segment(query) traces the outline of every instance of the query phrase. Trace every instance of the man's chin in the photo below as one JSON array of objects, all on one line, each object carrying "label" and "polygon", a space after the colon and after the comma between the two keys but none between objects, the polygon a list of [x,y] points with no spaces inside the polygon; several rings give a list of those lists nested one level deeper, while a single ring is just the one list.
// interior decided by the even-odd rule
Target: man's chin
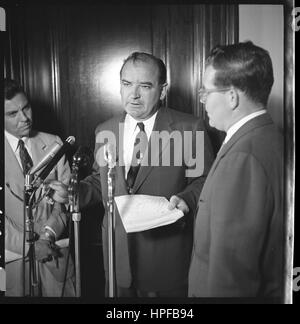
[{"label": "man's chin", "polygon": [[128,112],[127,113],[132,117],[136,119],[139,119],[142,115],[140,111],[134,109],[130,109],[126,111]]},{"label": "man's chin", "polygon": [[29,137],[31,131],[31,127],[28,127],[28,129],[26,129],[21,132],[20,132],[19,136],[22,137]]}]

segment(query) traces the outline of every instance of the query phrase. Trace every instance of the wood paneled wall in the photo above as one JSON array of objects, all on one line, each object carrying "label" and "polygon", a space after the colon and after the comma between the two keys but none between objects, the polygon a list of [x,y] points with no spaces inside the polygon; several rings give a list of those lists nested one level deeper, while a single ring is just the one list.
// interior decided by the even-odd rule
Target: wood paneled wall
[{"label": "wood paneled wall", "polygon": [[[218,44],[228,44],[238,40],[238,9],[236,5],[152,5],[146,6],[128,5],[77,5],[39,5],[32,6],[18,5],[7,10],[8,22],[8,41],[5,60],[5,74],[20,80],[30,96],[34,112],[35,127],[41,130],[59,134],[63,139],[70,135],[75,135],[78,145],[85,145],[93,149],[94,143],[94,130],[97,124],[106,120],[122,110],[119,92],[119,71],[124,59],[133,51],[143,51],[152,53],[163,59],[168,69],[168,77],[169,89],[165,103],[172,108],[203,117],[207,123],[205,112],[198,96],[205,59],[212,47]],[[224,134],[208,127],[216,151]]]}]

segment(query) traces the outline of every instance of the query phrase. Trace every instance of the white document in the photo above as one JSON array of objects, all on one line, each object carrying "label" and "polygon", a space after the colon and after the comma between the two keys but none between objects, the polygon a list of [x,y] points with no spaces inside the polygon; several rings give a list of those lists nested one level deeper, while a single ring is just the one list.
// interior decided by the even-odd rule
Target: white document
[{"label": "white document", "polygon": [[124,195],[122,196],[115,197],[115,201],[121,218],[125,229],[127,233],[138,232],[174,223],[175,222],[184,215],[182,211],[176,208],[172,210],[168,210],[169,201],[165,197],[145,195]]}]

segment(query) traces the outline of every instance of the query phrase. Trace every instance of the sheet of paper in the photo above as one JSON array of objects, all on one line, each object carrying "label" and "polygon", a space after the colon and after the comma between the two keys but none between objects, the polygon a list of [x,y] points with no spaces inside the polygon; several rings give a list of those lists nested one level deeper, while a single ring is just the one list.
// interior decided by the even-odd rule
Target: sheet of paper
[{"label": "sheet of paper", "polygon": [[168,210],[169,201],[165,197],[145,195],[124,195],[122,196],[115,197],[115,201],[121,218],[125,229],[127,233],[136,232],[147,230],[154,228],[171,224],[175,222],[184,215],[183,212],[176,208],[172,210]]}]

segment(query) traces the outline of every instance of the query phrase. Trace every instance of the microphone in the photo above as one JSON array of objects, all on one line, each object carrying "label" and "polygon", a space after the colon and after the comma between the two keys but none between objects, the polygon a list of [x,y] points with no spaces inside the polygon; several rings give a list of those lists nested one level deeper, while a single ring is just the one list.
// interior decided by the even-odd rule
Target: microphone
[{"label": "microphone", "polygon": [[42,168],[52,159],[59,150],[62,145],[62,144],[55,142],[50,149],[46,155],[38,162],[36,166],[35,166],[29,171],[29,175],[32,175],[39,171]]},{"label": "microphone", "polygon": [[88,165],[88,164],[91,159],[92,153],[89,148],[88,148],[84,146],[79,146],[73,157],[73,163],[77,164],[76,165],[84,167]]},{"label": "microphone", "polygon": [[106,160],[108,164],[108,168],[112,169],[113,168],[116,166],[116,152],[115,148],[112,144],[108,143],[105,146],[105,160]]},{"label": "microphone", "polygon": [[55,154],[50,161],[46,166],[41,172],[38,176],[37,179],[42,182],[43,181],[44,181],[54,167],[59,161],[61,158],[75,142],[75,137],[71,136],[69,136],[65,141],[64,143]]}]

